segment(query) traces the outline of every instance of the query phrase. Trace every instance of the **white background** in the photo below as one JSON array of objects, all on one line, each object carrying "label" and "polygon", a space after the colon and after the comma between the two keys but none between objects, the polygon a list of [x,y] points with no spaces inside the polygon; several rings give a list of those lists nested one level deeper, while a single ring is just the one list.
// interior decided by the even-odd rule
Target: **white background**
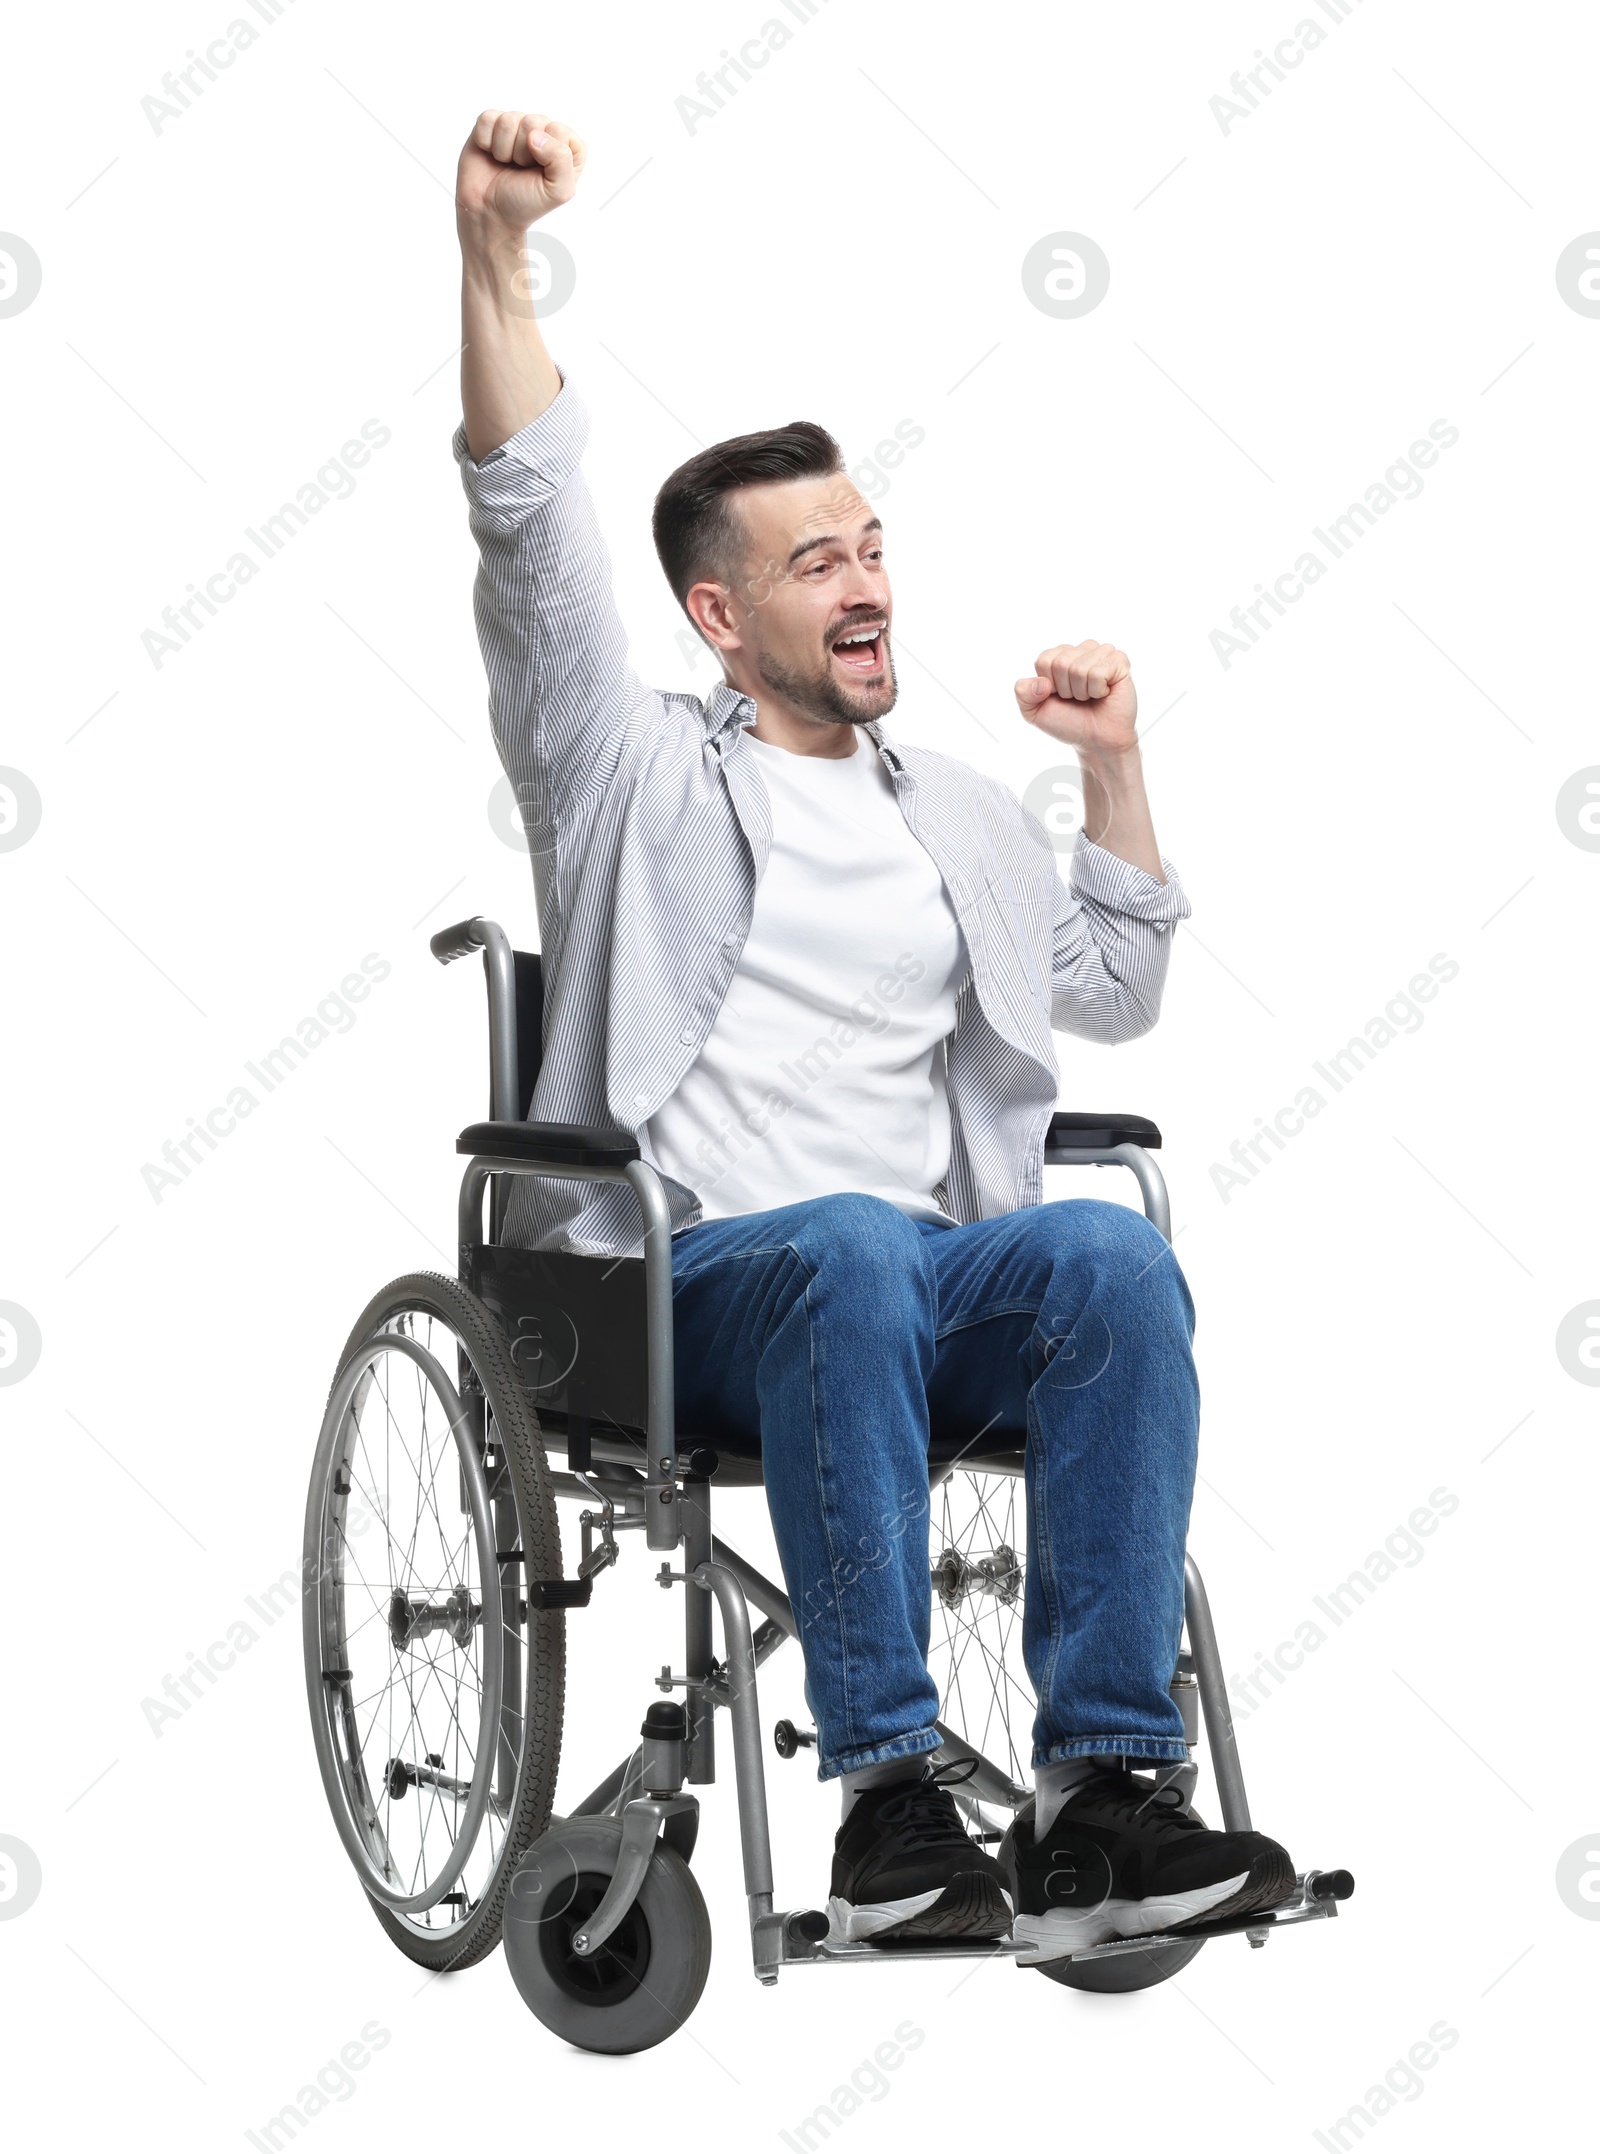
[{"label": "white background", "polygon": [[[7,438],[5,763],[39,790],[39,831],[0,859],[11,1017],[1,1294],[39,1325],[38,1366],[3,1394],[7,1667],[0,1829],[38,1855],[43,1892],[0,1931],[9,2100],[33,2107],[28,2143],[237,2146],[373,2019],[393,2039],[303,2137],[317,2147],[536,2140],[775,2146],[906,2019],[926,2038],[837,2136],[1293,2147],[1326,2130],[1442,2019],[1460,2040],[1371,2130],[1384,2146],[1499,2146],[1577,2103],[1599,1931],[1558,1896],[1557,1859],[1599,1828],[1591,1619],[1595,1396],[1557,1360],[1557,1325],[1599,1292],[1589,1094],[1595,857],[1557,824],[1557,791],[1596,762],[1591,545],[1599,324],[1562,301],[1556,257],[1600,221],[1592,148],[1596,33],[1583,11],[1365,3],[1336,29],[1306,0],[1257,5],[966,9],[835,0],[692,135],[673,104],[777,5],[422,11],[300,0],[159,133],[139,104],[245,6],[196,3],[38,15],[10,38],[2,224],[38,253],[43,291],[0,327]],[[452,1263],[455,1129],[485,1110],[480,983],[429,959],[427,934],[472,911],[534,938],[529,868],[487,819],[495,765],[469,608],[472,556],[455,468],[453,158],[483,104],[546,105],[594,145],[583,197],[555,226],[580,274],[548,337],[594,410],[590,468],[641,670],[701,690],[647,540],[654,487],[698,441],[803,414],[824,420],[859,460],[903,418],[927,431],[883,494],[903,670],[895,730],[1023,785],[1062,758],[1016,720],[1009,685],[1045,643],[1097,634],[1133,654],[1159,830],[1194,899],[1157,1033],[1116,1053],[1062,1040],[1062,1103],[1155,1116],[1199,1316],[1206,1435],[1193,1531],[1231,1670],[1246,1671],[1438,1487],[1459,1509],[1240,1729],[1256,1817],[1305,1863],[1348,1864],[1359,1889],[1339,1920],[1252,1951],[1230,1939],[1142,1997],[1089,1998],[999,1965],[749,1975],[730,1782],[708,1790],[700,1870],[718,1945],[691,2029],[652,2058],[608,2063],[566,2050],[526,2015],[499,1960],[429,1985],[370,1919],[326,1816],[305,1720],[296,1623],[284,1620],[158,1740],[140,1705],[298,1557],[305,1478],[326,1385],[354,1316],[388,1276]],[[633,1549],[586,1619],[613,1648],[568,1712],[574,1777],[596,1780],[624,1745],[674,1637]],[[370,951],[393,966],[357,1016],[158,1204],[140,1173]],[[358,481],[159,669],[139,639],[371,418],[393,433]],[[1207,639],[1440,418],[1460,441],[1257,645],[1224,669]],[[1439,951],[1460,973],[1403,1036],[1225,1204],[1210,1172]],[[771,1758],[780,1905],[823,1895],[836,1798]],[[1022,256],[1056,230],[1092,235],[1112,263],[1105,303],[1063,322],[1028,303]],[[1327,39],[1226,134],[1207,102],[1308,17]],[[793,1654],[773,1664],[765,1713],[802,1710]]]}]

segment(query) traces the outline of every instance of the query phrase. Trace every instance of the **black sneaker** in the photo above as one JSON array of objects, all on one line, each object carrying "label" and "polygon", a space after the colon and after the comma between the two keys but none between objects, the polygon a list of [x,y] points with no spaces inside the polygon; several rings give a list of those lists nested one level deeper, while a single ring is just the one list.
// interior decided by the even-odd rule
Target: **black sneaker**
[{"label": "black sneaker", "polygon": [[1017,1818],[999,1850],[1000,1869],[1017,1910],[1013,1928],[1021,1964],[1037,1964],[1108,1940],[1184,1930],[1189,1925],[1269,1908],[1291,1896],[1295,1886],[1294,1866],[1284,1848],[1259,1833],[1212,1831],[1185,1810],[1181,1789],[1120,1770],[1099,1769],[1069,1795],[1041,1843],[1035,1843],[1031,1814]]},{"label": "black sneaker", "polygon": [[1011,1902],[1003,1888],[998,1863],[969,1837],[943,1778],[949,1767],[866,1789],[856,1799],[837,1833],[829,1906],[829,1944],[1003,1937],[1011,1927]]}]

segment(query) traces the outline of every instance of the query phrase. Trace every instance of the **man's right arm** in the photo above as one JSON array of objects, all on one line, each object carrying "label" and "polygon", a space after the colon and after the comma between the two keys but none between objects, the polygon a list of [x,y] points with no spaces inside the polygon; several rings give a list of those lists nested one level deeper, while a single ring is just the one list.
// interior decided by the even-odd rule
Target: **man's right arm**
[{"label": "man's right arm", "polygon": [[572,198],[584,161],[584,144],[571,130],[541,113],[484,112],[461,152],[456,212],[463,260],[461,377],[464,424],[457,447],[480,556],[474,608],[488,677],[494,731],[536,851],[554,841],[555,827],[614,760],[631,713],[651,694],[632,673],[611,593],[609,564],[579,466],[586,418],[545,347],[527,288],[526,236],[529,225]]},{"label": "man's right arm", "polygon": [[530,225],[573,198],[585,158],[584,144],[570,129],[543,114],[485,111],[462,150],[457,179],[457,220],[463,260],[461,394],[469,454],[478,463],[517,434],[555,400],[562,383],[543,341],[526,289],[525,235]]}]

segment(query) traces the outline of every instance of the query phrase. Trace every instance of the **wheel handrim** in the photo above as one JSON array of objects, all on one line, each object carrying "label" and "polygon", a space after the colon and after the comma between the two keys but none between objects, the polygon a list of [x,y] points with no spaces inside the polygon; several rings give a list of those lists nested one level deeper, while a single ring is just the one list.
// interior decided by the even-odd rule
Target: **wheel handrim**
[{"label": "wheel handrim", "polygon": [[[345,1362],[328,1403],[312,1481],[306,1582],[307,1678],[319,1762],[339,1833],[367,1891],[380,1905],[432,1936],[464,1919],[480,1895],[456,1891],[488,1822],[489,1877],[499,1865],[493,1779],[504,1732],[505,1613],[490,1496],[471,1416],[437,1358],[410,1329],[420,1312],[399,1312]],[[387,1377],[396,1358],[415,1367],[417,1381],[397,1394]],[[365,1557],[361,1544],[374,1517],[381,1528],[381,1563]],[[440,1484],[459,1474],[455,1515],[439,1500]],[[380,1463],[376,1433],[363,1418],[375,1398],[384,1435]],[[349,1516],[353,1497],[368,1515],[358,1529]]]}]

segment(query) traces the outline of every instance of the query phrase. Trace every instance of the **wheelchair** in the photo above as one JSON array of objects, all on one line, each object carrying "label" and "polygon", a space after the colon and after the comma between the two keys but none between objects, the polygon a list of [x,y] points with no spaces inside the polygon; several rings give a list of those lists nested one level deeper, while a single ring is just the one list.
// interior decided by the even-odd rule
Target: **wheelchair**
[{"label": "wheelchair", "polygon": [[[543,2025],[578,2048],[619,2055],[651,2047],[681,2028],[701,1994],[710,1962],[710,1920],[692,1869],[700,1787],[715,1781],[721,1715],[731,1743],[753,1973],[768,1985],[785,1969],[875,1959],[1005,1955],[1010,1942],[832,1943],[825,1912],[775,1908],[757,1671],[798,1628],[788,1595],[713,1531],[713,1490],[761,1486],[759,1441],[709,1443],[675,1427],[670,1222],[661,1182],[626,1131],[526,1121],[541,1055],[542,963],[477,916],[431,937],[441,964],[481,950],[488,987],[492,1118],[462,1130],[458,1278],[419,1272],[385,1286],[356,1321],[334,1379],[318,1441],[305,1516],[303,1619],[306,1683],[318,1765],[338,1833],[377,1918],[402,1953],[434,1973],[470,1966],[502,1943],[520,1995]],[[1027,1760],[1033,1701],[1019,1657],[1025,1538],[1018,1513],[1023,1458],[1014,1432],[940,1433],[930,1452],[930,1586],[942,1745],[935,1753],[973,1837],[993,1843],[1032,1799]],[[569,1612],[579,1623],[630,1532],[659,1563],[658,1583],[683,1595],[682,1671],[667,1666],[620,1763],[565,1814],[556,1816]],[[1078,1990],[1126,1993],[1170,1979],[1216,1937],[1241,1932],[1258,1948],[1280,1930],[1333,1915],[1354,1888],[1346,1870],[1311,1870],[1281,1906],[1164,1935],[1109,1941],[1038,1966],[1050,1980]],[[640,1204],[643,1255],[618,1258],[505,1246],[500,1240],[510,1176],[626,1180]],[[1198,1567],[1187,1560],[1183,1642],[1172,1681],[1190,1752],[1178,1782],[1192,1800],[1202,1728],[1224,1827],[1251,1825],[1215,1631]],[[1171,1240],[1156,1126],[1136,1115],[1055,1114],[1044,1161],[1130,1169],[1150,1220]],[[814,1732],[779,1720],[771,1738],[784,1759],[815,1743]],[[577,1504],[578,1561],[566,1574],[558,1504]]]}]

